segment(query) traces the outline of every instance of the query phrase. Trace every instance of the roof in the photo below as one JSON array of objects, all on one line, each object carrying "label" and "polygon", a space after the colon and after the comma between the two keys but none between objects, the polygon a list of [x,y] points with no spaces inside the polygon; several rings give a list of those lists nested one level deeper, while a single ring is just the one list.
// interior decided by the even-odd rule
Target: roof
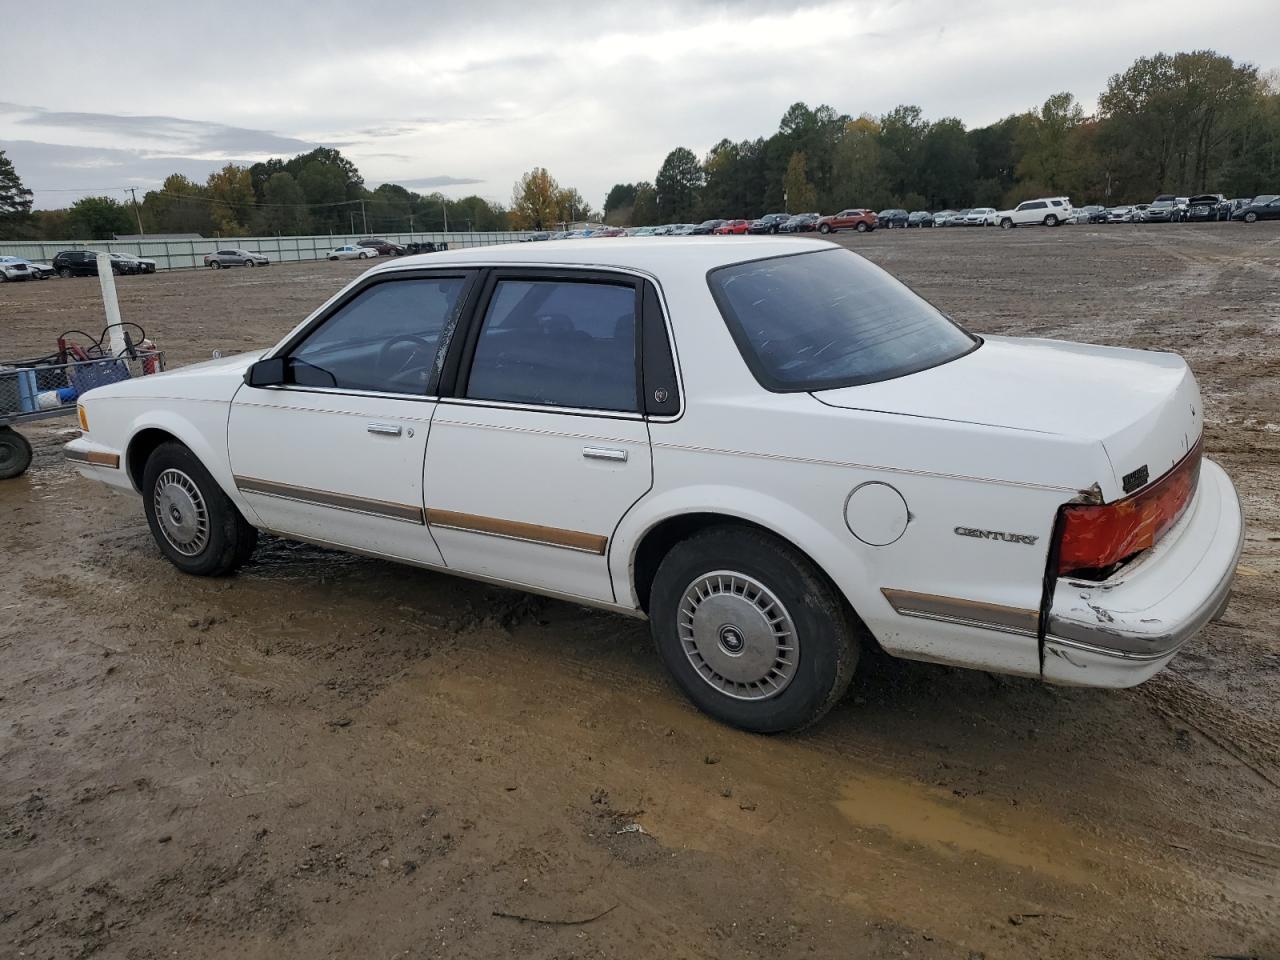
[{"label": "roof", "polygon": [[450,265],[511,264],[591,266],[634,269],[651,274],[674,268],[703,272],[728,264],[790,254],[837,248],[836,244],[821,240],[786,237],[729,237],[697,236],[693,237],[596,238],[592,239],[510,243],[472,247],[400,258],[376,268],[380,271],[408,267],[429,267]]}]

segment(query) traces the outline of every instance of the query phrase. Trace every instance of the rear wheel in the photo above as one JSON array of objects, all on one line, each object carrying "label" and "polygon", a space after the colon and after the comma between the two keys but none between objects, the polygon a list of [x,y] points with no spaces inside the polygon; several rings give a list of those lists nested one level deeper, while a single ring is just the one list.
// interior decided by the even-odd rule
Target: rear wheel
[{"label": "rear wheel", "polygon": [[229,574],[247,560],[256,546],[257,530],[247,522],[196,456],[185,445],[172,441],[158,446],[146,463],[142,491],[147,519],[154,538],[161,551],[179,570],[192,575],[213,576]]},{"label": "rear wheel", "polygon": [[33,453],[29,442],[20,434],[8,427],[0,427],[0,480],[15,478],[26,471],[32,461]]},{"label": "rear wheel", "polygon": [[650,606],[651,628],[659,653],[684,693],[701,709],[722,722],[753,732],[772,733],[799,729],[820,719],[846,691],[857,662],[861,628],[833,586],[798,549],[766,532],[744,527],[713,527],[675,545],[662,561],[654,579]]},{"label": "rear wheel", "polygon": [[1044,226],[1053,227],[1059,225],[1059,219],[1055,215],[1051,214],[1044,218]]},{"label": "rear wheel", "polygon": [[1257,221],[1258,217],[1257,213],[1253,211],[1248,211],[1250,212],[1246,212],[1243,218],[1245,223],[1253,223]]},{"label": "rear wheel", "polygon": [[211,261],[209,265],[213,269],[221,269],[222,265],[220,261],[215,259]]},{"label": "rear wheel", "polygon": [[856,227],[857,232],[864,233],[868,231],[869,227],[866,222],[859,222]]}]

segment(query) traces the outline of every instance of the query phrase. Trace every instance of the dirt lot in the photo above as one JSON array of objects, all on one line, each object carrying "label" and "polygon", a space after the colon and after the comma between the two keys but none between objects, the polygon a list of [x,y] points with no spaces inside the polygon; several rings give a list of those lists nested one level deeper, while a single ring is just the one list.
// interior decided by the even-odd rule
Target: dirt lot
[{"label": "dirt lot", "polygon": [[[979,332],[1025,334],[1177,350],[1189,359],[1205,391],[1208,450],[1237,480],[1250,524],[1235,598],[1227,613],[1155,680],[1130,692],[1081,691],[869,656],[847,701],[805,735],[762,739],[720,727],[689,708],[666,678],[640,623],[411,569],[269,540],[241,575],[217,582],[182,577],[153,548],[138,502],[79,479],[59,458],[66,420],[29,429],[38,457],[27,477],[0,485],[0,950],[12,957],[744,957],[1081,958],[1280,957],[1280,617],[1280,224],[887,232],[842,238]],[[361,268],[319,263],[121,279],[123,310],[182,363],[270,343]],[[96,282],[79,280],[0,286],[0,355],[42,350],[66,327],[101,327]]]}]

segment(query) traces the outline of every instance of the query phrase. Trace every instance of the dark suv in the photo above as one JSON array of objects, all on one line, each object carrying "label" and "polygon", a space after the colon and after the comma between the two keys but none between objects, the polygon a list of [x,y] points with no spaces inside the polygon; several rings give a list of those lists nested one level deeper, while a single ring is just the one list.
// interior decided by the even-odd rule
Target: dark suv
[{"label": "dark suv", "polygon": [[1190,222],[1210,222],[1229,218],[1229,209],[1225,197],[1220,194],[1205,194],[1191,197],[1188,202],[1188,208],[1183,218]]},{"label": "dark suv", "polygon": [[[64,278],[79,276],[98,276],[97,251],[89,250],[70,250],[60,252],[54,257],[51,264],[58,275]],[[121,262],[112,258],[112,272],[118,275],[126,271]]]},{"label": "dark suv", "polygon": [[406,251],[405,247],[380,238],[366,238],[358,241],[356,245],[362,247],[376,249],[381,256],[398,256],[403,255]]}]

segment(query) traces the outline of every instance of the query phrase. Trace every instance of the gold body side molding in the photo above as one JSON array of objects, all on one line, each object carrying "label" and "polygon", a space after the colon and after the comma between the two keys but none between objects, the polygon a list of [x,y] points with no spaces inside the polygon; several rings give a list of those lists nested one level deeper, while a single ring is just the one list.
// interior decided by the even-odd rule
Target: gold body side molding
[{"label": "gold body side molding", "polygon": [[954,623],[1009,633],[1034,637],[1038,635],[1039,611],[971,600],[882,587],[881,592],[899,615]]},{"label": "gold body side molding", "polygon": [[424,513],[421,507],[327,491],[241,476],[235,476],[234,481],[241,492],[286,499],[418,524],[424,524]]},{"label": "gold body side molding", "polygon": [[597,555],[605,555],[609,537],[605,536],[521,522],[430,508],[426,512],[428,526],[468,532],[557,547]]}]

